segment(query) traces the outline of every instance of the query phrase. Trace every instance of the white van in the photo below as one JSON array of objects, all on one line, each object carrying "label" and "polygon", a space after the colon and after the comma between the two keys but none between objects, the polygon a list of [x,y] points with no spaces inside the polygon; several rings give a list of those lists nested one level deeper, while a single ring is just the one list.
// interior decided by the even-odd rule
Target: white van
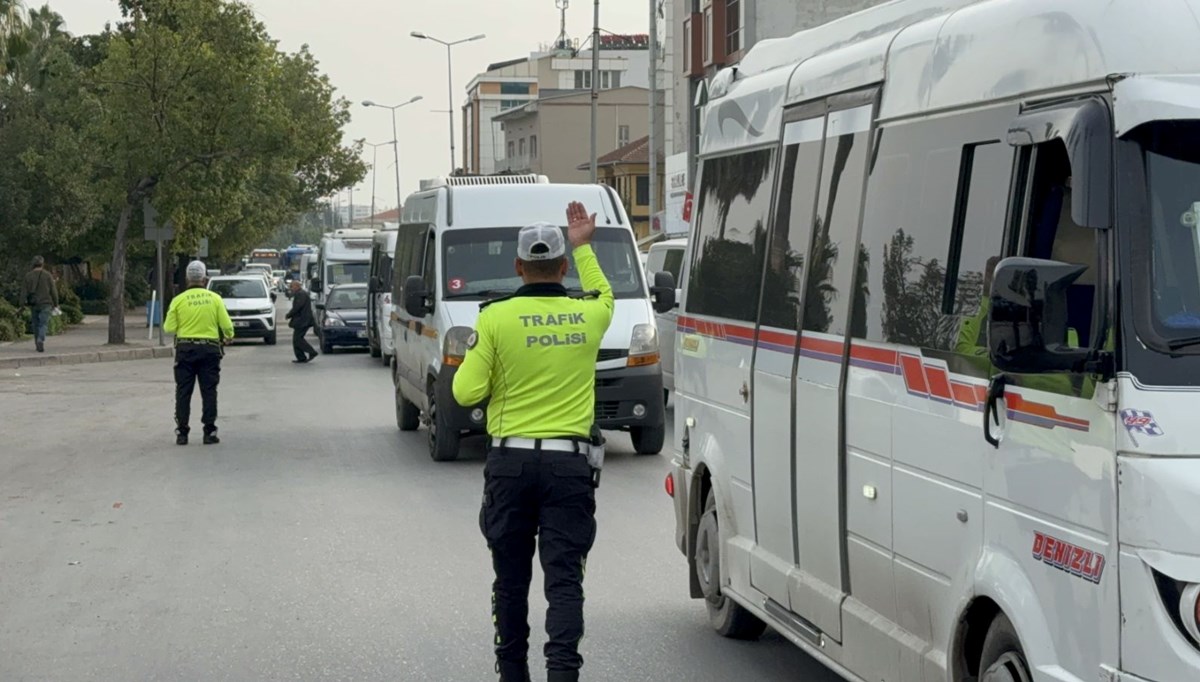
[{"label": "white van", "polygon": [[[616,298],[614,316],[597,358],[596,419],[601,428],[629,430],[636,450],[642,454],[659,453],[665,440],[661,366],[650,296],[628,218],[613,189],[600,185],[549,184],[544,176],[452,177],[423,182],[423,190],[406,199],[396,249],[392,299],[397,302],[393,328],[396,350],[393,373],[398,426],[403,430],[415,430],[423,417],[429,428],[430,456],[439,461],[456,459],[461,436],[484,431],[486,406],[458,407],[451,393],[453,375],[462,360],[482,301],[514,292],[522,284],[514,269],[517,232],[525,225],[541,221],[564,225],[568,203],[578,201],[597,216],[598,228],[592,245]],[[654,295],[665,305],[674,304],[674,283],[660,278]],[[577,274],[572,266],[565,285],[578,287]]]},{"label": "white van", "polygon": [[367,315],[368,342],[371,356],[380,359],[385,367],[390,367],[395,350],[391,324],[393,313],[392,282],[394,271],[394,259],[399,231],[396,225],[392,224],[374,234],[369,267],[369,301]]},{"label": "white van", "polygon": [[367,284],[374,236],[377,230],[370,228],[337,229],[323,236],[318,249],[316,271],[309,283],[314,303],[322,303],[333,286],[348,284]]},{"label": "white van", "polygon": [[[682,268],[687,246],[687,238],[679,238],[656,243],[651,246],[645,263],[648,279],[652,280],[655,273],[666,272],[672,275],[677,287],[677,301],[682,297],[682,291],[678,288],[682,280]],[[663,370],[664,401],[668,399],[670,392],[674,390],[675,341],[678,311],[676,306],[670,310],[656,314]]]},{"label": "white van", "polygon": [[1195,0],[901,0],[751,50],[735,70],[724,70],[708,85],[696,199],[677,340],[675,415],[679,452],[666,484],[675,501],[678,545],[688,558],[692,595],[704,599],[712,625],[727,637],[754,637],[768,624],[849,680],[1182,682],[1200,677],[1200,375],[1200,3]]}]

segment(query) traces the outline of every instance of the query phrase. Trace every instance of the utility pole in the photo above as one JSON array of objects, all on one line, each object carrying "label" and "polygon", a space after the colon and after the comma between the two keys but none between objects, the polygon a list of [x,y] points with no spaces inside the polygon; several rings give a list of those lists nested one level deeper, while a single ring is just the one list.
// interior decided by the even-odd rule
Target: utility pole
[{"label": "utility pole", "polygon": [[650,212],[649,231],[653,232],[654,221],[658,210],[658,162],[657,155],[658,137],[657,133],[658,115],[658,94],[657,75],[658,65],[657,6],[658,0],[649,0],[650,9],[649,38],[649,150],[649,208]]},{"label": "utility pole", "polygon": [[598,105],[600,80],[599,76],[600,0],[594,0],[594,23],[592,37],[592,56],[591,101],[590,177],[593,184],[598,181],[598,150],[597,146],[598,118]]}]

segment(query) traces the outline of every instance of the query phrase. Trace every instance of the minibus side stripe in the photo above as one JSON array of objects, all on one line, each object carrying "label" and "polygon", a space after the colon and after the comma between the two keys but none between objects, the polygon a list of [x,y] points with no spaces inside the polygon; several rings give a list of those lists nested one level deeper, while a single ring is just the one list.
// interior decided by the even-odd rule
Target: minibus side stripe
[{"label": "minibus side stripe", "polygon": [[[910,350],[900,351],[864,345],[855,340],[851,347],[850,362],[854,367],[903,377],[908,394],[980,413],[986,399],[986,386],[971,382],[970,378],[951,374],[946,368]],[[1050,429],[1059,427],[1086,432],[1090,430],[1090,421],[1059,414],[1053,405],[1034,402],[1011,388],[1006,393],[1008,417],[1017,422]],[[730,323],[707,320],[681,315],[676,321],[680,332],[754,347],[754,328]],[[834,363],[841,363],[842,341],[810,335],[801,335],[800,353],[803,357]],[[761,349],[790,355],[795,347],[796,333],[762,328],[756,345]]]}]

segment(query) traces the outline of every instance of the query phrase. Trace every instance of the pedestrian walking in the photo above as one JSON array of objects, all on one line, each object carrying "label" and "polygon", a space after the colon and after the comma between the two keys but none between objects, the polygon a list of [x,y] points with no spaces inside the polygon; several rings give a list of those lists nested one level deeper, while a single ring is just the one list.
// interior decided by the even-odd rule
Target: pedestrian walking
[{"label": "pedestrian walking", "polygon": [[289,321],[289,327],[293,329],[293,347],[295,358],[294,363],[302,364],[309,362],[317,357],[318,353],[307,341],[305,337],[309,329],[314,326],[315,320],[309,294],[302,288],[300,280],[291,280],[290,287],[292,302],[292,307],[286,317]]},{"label": "pedestrian walking", "polygon": [[172,299],[163,327],[164,331],[175,335],[175,366],[176,396],[175,413],[177,445],[188,445],[191,401],[195,385],[199,383],[202,402],[203,443],[207,445],[219,443],[216,421],[218,415],[217,394],[224,346],[233,340],[234,328],[222,298],[206,288],[207,270],[204,263],[197,260],[189,263],[186,269],[187,289]]},{"label": "pedestrian walking", "polygon": [[567,209],[567,236],[584,290],[591,295],[571,298],[562,283],[569,267],[562,228],[544,222],[528,226],[519,231],[515,268],[524,283],[513,295],[484,303],[464,360],[453,380],[454,398],[463,406],[474,406],[488,398],[487,427],[491,445],[487,458],[480,526],[491,551],[495,576],[492,599],[497,669],[503,682],[528,680],[528,597],[536,538],[540,537],[539,554],[545,577],[547,643],[545,653],[549,682],[576,681],[583,661],[577,649],[584,633],[582,585],[587,557],[595,538],[595,488],[599,476],[588,456],[593,444],[601,443],[594,423],[595,363],[602,338],[613,317],[614,296],[590,244],[597,225],[581,204],[573,202]]},{"label": "pedestrian walking", "polygon": [[33,258],[31,271],[26,274],[22,282],[21,295],[21,302],[30,309],[32,326],[35,337],[36,350],[40,353],[45,351],[45,342],[51,317],[59,304],[57,288],[53,277],[45,268],[44,258],[40,255]]}]

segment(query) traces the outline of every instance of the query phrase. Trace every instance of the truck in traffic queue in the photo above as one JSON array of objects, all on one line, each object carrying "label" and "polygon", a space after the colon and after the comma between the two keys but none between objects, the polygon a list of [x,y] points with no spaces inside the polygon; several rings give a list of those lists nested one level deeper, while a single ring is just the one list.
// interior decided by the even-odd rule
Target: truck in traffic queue
[{"label": "truck in traffic queue", "polygon": [[375,230],[371,228],[348,228],[333,231],[324,235],[317,250],[315,271],[309,282],[314,304],[322,303],[333,286],[345,284],[367,284],[371,251]]},{"label": "truck in traffic queue", "polygon": [[727,637],[754,638],[768,625],[849,680],[1183,682],[1200,676],[1200,439],[1200,163],[1200,4],[1194,0],[903,0],[884,4],[784,39],[763,41],[704,85],[698,180],[675,339],[675,457],[665,484],[674,501],[677,545],[686,557],[691,595],[703,601],[713,628]]}]

